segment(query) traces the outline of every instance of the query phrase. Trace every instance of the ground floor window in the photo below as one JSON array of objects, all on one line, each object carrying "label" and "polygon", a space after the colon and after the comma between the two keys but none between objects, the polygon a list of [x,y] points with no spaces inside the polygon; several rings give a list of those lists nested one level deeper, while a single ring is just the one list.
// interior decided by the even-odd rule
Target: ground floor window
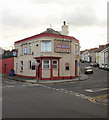
[{"label": "ground floor window", "polygon": [[53,59],[52,64],[53,69],[58,69],[58,60],[54,60]]},{"label": "ground floor window", "polygon": [[42,69],[50,69],[50,60],[43,60],[42,63]]},{"label": "ground floor window", "polygon": [[23,71],[23,61],[21,61],[21,71]]},{"label": "ground floor window", "polygon": [[31,69],[31,61],[29,61],[28,64],[29,69]]}]

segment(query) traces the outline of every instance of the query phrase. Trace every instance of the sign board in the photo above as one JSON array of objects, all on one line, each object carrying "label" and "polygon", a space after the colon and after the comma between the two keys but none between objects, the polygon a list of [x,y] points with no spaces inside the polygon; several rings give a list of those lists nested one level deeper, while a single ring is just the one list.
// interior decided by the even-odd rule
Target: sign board
[{"label": "sign board", "polygon": [[66,53],[70,53],[71,51],[71,44],[70,43],[62,42],[56,42],[54,46],[55,48],[55,52]]}]

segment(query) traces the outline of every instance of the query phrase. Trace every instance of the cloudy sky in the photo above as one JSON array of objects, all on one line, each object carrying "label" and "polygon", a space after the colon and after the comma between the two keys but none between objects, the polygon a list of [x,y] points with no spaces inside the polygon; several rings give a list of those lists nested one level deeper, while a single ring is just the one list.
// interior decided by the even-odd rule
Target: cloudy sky
[{"label": "cloudy sky", "polygon": [[66,21],[69,25],[69,36],[72,36],[76,38],[80,41],[81,49],[82,50],[90,48],[98,47],[99,45],[106,44],[107,42],[107,0],[1,0],[0,3],[0,47],[4,48],[5,49],[12,49],[15,41],[20,40],[24,38],[38,34],[44,31],[48,28],[50,27],[50,23],[54,30],[61,31],[61,27],[63,23],[63,21]]}]

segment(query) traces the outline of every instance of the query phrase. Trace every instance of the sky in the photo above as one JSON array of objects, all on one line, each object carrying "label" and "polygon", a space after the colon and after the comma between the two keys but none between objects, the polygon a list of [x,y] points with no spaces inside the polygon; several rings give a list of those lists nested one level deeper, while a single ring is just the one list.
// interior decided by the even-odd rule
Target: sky
[{"label": "sky", "polygon": [[8,49],[13,49],[14,47],[14,42],[23,39],[40,33],[44,31],[48,28],[53,27],[51,28],[57,31],[61,31],[61,26],[63,25],[63,21],[67,21],[66,22],[69,26],[69,36],[73,36],[74,37],[80,41],[81,50],[89,49],[91,48],[98,47],[103,44],[107,44],[107,0],[0,0],[0,47],[7,50]]}]

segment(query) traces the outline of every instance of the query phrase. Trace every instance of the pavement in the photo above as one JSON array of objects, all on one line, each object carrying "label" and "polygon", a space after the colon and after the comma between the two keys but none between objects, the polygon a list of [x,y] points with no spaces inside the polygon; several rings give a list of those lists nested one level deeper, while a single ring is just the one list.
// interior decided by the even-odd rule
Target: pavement
[{"label": "pavement", "polygon": [[80,81],[87,80],[89,78],[88,75],[82,74],[78,77],[73,79],[57,80],[41,80],[33,79],[22,77],[16,76],[12,76],[4,74],[2,74],[2,77],[5,78],[11,79],[16,81],[25,82],[31,83],[34,84],[55,84],[60,83],[71,82]]}]

